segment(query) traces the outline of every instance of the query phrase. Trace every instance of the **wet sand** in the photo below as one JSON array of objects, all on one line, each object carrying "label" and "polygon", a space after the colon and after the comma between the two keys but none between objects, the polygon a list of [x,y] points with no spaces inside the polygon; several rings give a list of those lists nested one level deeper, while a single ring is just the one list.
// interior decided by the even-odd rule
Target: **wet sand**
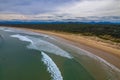
[{"label": "wet sand", "polygon": [[18,28],[21,29],[31,31],[39,33],[48,34],[46,35],[51,35],[51,36],[59,38],[61,41],[62,43],[62,41],[67,43],[70,44],[74,45],[78,47],[94,54],[104,59],[110,63],[114,65],[120,69],[120,63],[119,65],[120,59],[120,49],[114,45],[107,43],[95,40],[96,39],[92,39],[88,37],[84,36],[82,36],[75,34],[60,32],[51,31],[37,30],[25,28]]}]

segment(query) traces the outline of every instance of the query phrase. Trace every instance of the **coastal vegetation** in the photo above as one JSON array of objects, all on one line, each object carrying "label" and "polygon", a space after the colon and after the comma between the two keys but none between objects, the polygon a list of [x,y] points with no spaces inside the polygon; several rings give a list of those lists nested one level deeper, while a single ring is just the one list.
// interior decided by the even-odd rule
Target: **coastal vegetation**
[{"label": "coastal vegetation", "polygon": [[54,31],[65,32],[77,34],[81,34],[87,36],[96,36],[100,38],[112,41],[119,43],[120,43],[120,25],[118,24],[87,24],[81,23],[83,24],[68,23],[61,24],[59,23],[54,24],[50,23],[52,24],[8,24],[3,26],[7,26],[18,27],[25,28],[29,28],[36,29],[45,30]]}]

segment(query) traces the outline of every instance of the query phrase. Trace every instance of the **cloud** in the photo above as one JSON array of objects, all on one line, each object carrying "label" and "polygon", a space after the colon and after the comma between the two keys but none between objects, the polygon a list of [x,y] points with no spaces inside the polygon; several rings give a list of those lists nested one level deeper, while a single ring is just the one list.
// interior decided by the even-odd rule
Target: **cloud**
[{"label": "cloud", "polygon": [[[71,19],[75,20],[86,19],[86,17],[89,19],[99,19],[95,17],[102,17],[107,16],[112,20],[110,17],[115,18],[112,16],[115,16],[119,18],[120,21],[120,0],[0,0],[0,19],[3,20],[8,19],[6,20],[15,19],[33,20],[60,20]],[[95,16],[94,18],[89,16]],[[109,18],[104,18],[107,19]],[[84,16],[85,18],[83,18]]]},{"label": "cloud", "polygon": [[30,19],[25,15],[20,14],[16,14],[10,13],[12,14],[0,14],[0,20],[15,20],[13,19],[25,20]]},{"label": "cloud", "polygon": [[68,14],[70,14],[76,16],[110,16],[108,15],[113,16],[120,16],[120,4],[119,6],[120,2],[119,0],[83,0],[81,1],[76,2],[71,5],[72,4],[65,6],[61,7],[57,10],[60,10],[57,12],[62,12]]},{"label": "cloud", "polygon": [[37,14],[41,13],[52,12],[56,11],[56,9],[59,5],[59,7],[64,5],[70,2],[76,1],[74,0],[0,0],[0,12],[7,12],[5,11],[10,12],[25,14]]}]

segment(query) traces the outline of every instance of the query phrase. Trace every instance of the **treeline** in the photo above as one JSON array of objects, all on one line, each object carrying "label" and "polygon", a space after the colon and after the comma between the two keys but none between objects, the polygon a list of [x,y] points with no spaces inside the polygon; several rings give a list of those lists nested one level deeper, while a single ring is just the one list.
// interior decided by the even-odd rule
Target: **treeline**
[{"label": "treeline", "polygon": [[101,38],[106,39],[117,42],[120,42],[120,25],[116,24],[18,24],[20,25],[15,24],[13,25],[4,25],[7,26],[19,27],[30,28],[35,29],[48,30],[57,31],[66,32],[78,34],[82,34],[88,36],[97,36]]}]

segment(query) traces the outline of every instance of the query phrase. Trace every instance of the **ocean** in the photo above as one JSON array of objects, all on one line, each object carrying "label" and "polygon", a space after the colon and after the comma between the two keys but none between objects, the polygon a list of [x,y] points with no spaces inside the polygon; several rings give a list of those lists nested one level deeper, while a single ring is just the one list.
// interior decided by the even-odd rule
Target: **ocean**
[{"label": "ocean", "polygon": [[28,31],[11,28],[0,27],[0,80],[119,80],[120,78],[120,70],[116,67],[103,59],[91,53],[77,47],[70,44],[65,43],[60,41],[59,38],[54,37],[49,35],[36,33]]}]

